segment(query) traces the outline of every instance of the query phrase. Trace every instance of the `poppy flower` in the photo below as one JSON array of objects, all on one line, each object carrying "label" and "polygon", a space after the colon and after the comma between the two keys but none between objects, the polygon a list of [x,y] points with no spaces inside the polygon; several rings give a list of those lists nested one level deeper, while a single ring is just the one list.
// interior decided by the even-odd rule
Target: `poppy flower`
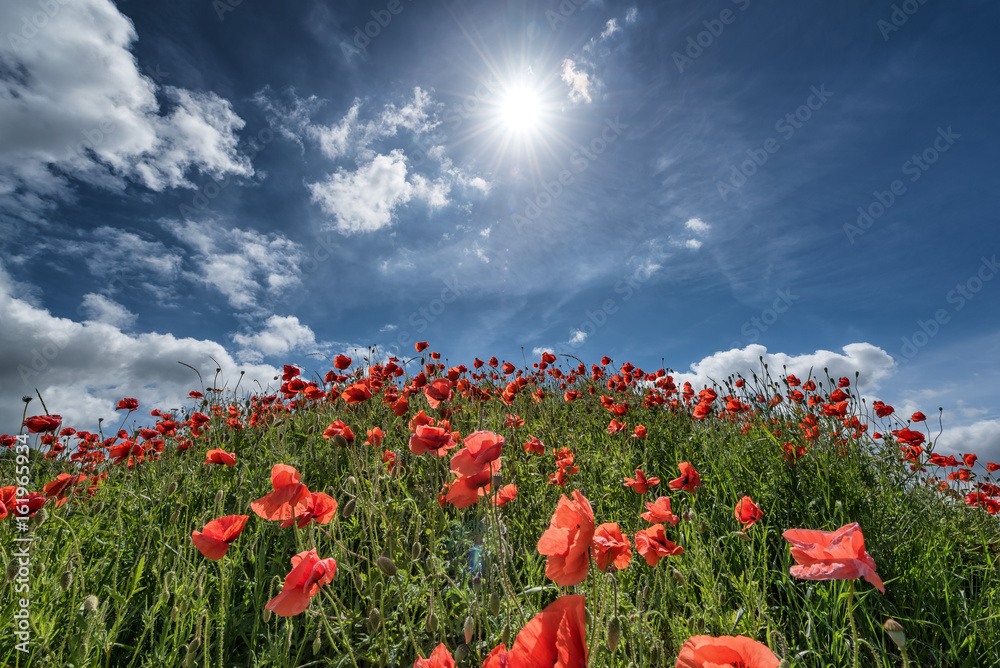
[{"label": "poppy flower", "polygon": [[763,513],[760,509],[749,496],[744,496],[737,504],[735,508],[735,518],[744,525],[744,530],[749,528],[763,517]]},{"label": "poppy flower", "polygon": [[353,362],[352,358],[342,354],[340,354],[335,358],[334,362],[334,366],[339,370],[344,370],[348,368]]},{"label": "poppy flower", "polygon": [[464,447],[453,455],[450,466],[451,470],[466,476],[473,475],[480,471],[492,461],[499,458],[505,441],[503,436],[487,431],[477,431],[466,437],[463,442]]},{"label": "poppy flower", "polygon": [[863,577],[884,594],[886,589],[876,571],[876,566],[870,555],[865,551],[864,538],[858,523],[854,522],[832,532],[801,529],[792,529],[785,531],[782,535],[791,545],[790,551],[798,565],[791,567],[790,574],[795,577],[811,580],[854,579]]},{"label": "poppy flower", "polygon": [[220,464],[228,466],[234,466],[236,462],[235,453],[229,453],[217,448],[218,449],[209,450],[206,454],[206,459],[203,464]]},{"label": "poppy flower", "polygon": [[385,435],[384,434],[379,426],[375,428],[367,430],[367,438],[364,442],[364,445],[371,445],[379,448]]},{"label": "poppy flower", "polygon": [[986,466],[988,472],[992,473],[997,471],[1000,470],[1000,464],[999,464],[992,462],[988,462]]},{"label": "poppy flower", "polygon": [[456,665],[453,657],[450,652],[443,643],[439,643],[432,653],[429,658],[425,659],[418,655],[413,665],[413,668],[455,668]]},{"label": "poppy flower", "polygon": [[444,402],[452,399],[453,395],[452,382],[446,378],[437,378],[423,388],[425,396],[431,408],[436,409]]},{"label": "poppy flower", "polygon": [[744,636],[692,636],[683,645],[674,668],[778,668],[780,661],[767,646]]},{"label": "poppy flower", "polygon": [[[510,651],[506,653],[506,666],[510,668],[580,668],[588,665],[588,652],[586,644],[586,628],[585,597],[580,595],[566,595],[557,599],[534,616],[519,632]],[[500,654],[491,652],[490,657],[494,657],[496,663],[483,665],[497,668],[504,667]]]},{"label": "poppy flower", "polygon": [[466,508],[478,502],[479,498],[489,493],[493,475],[501,468],[501,461],[494,460],[472,475],[464,475],[459,473],[457,477],[451,484],[445,498],[447,502],[452,504],[459,508]]},{"label": "poppy flower", "polygon": [[249,518],[247,515],[230,515],[211,520],[201,532],[197,531],[192,531],[192,542],[205,558],[213,560],[219,560],[226,554],[230,545],[240,534]]},{"label": "poppy flower", "polygon": [[616,569],[621,570],[627,568],[631,561],[631,545],[627,537],[622,534],[617,523],[605,523],[596,528],[592,542],[591,551],[597,567],[600,571],[605,572],[613,565]]},{"label": "poppy flower", "polygon": [[976,454],[965,454],[961,456],[967,467],[974,467],[978,457]]},{"label": "poppy flower", "polygon": [[644,439],[647,438],[647,431],[645,426],[640,424],[635,426],[632,436],[634,438],[640,438]]},{"label": "poppy flower", "polygon": [[35,416],[29,417],[24,420],[23,425],[27,427],[29,433],[39,433],[56,431],[61,424],[63,418],[59,415],[46,415],[42,416]]},{"label": "poppy flower", "polygon": [[383,454],[382,460],[386,465],[387,473],[391,474],[397,466],[397,461],[396,463],[397,456],[395,452],[389,451],[385,451]]},{"label": "poppy flower", "polygon": [[43,486],[44,497],[53,497],[57,499],[56,507],[63,505],[70,495],[82,490],[87,487],[88,477],[81,474],[72,475],[67,473],[63,473],[58,475],[56,480],[50,482]]},{"label": "poppy flower", "polygon": [[514,428],[525,425],[525,421],[516,414],[505,414],[505,419],[504,426],[510,428]]},{"label": "poppy flower", "polygon": [[646,529],[640,530],[635,535],[636,551],[645,558],[648,565],[655,567],[661,557],[683,554],[684,549],[666,538],[663,524],[656,524]]},{"label": "poppy flower", "polygon": [[646,502],[645,505],[648,511],[639,516],[648,522],[654,523],[667,522],[672,526],[676,526],[680,520],[680,517],[672,513],[670,497],[660,496],[654,503]]},{"label": "poppy flower", "polygon": [[393,403],[392,407],[394,416],[399,417],[405,415],[408,410],[408,401],[405,397],[401,397]]},{"label": "poppy flower", "polygon": [[911,419],[914,422],[922,422],[926,421],[926,416],[922,412],[918,411],[912,414]]},{"label": "poppy flower", "polygon": [[595,530],[594,516],[589,502],[579,490],[572,490],[573,501],[569,500],[565,495],[561,496],[548,528],[540,538],[537,547],[539,553],[548,557],[546,563],[546,576],[557,584],[567,586],[578,584],[586,578],[589,568],[589,553]]},{"label": "poppy flower", "polygon": [[372,398],[373,393],[369,385],[363,382],[359,382],[349,386],[340,394],[340,398],[348,405],[358,404]]},{"label": "poppy flower", "polygon": [[508,502],[513,500],[517,496],[518,490],[516,484],[508,484],[503,487],[494,495],[493,500],[497,507],[503,507]]},{"label": "poppy flower", "polygon": [[[338,507],[338,504],[336,500],[324,493],[311,493],[306,507],[302,514],[298,518],[297,526],[301,529],[305,527],[311,520],[315,520],[319,524],[328,524],[334,517]],[[286,528],[292,525],[293,519],[289,518],[280,524],[280,528]]]},{"label": "poppy flower", "polygon": [[415,433],[411,434],[409,441],[409,449],[416,455],[428,453],[436,457],[442,457],[446,455],[448,450],[457,447],[458,443],[453,440],[451,432],[444,428],[439,426],[422,425],[416,427]]},{"label": "poppy flower", "polygon": [[966,505],[978,505],[985,509],[991,515],[996,515],[1000,510],[1000,503],[983,492],[970,492],[964,498]]},{"label": "poppy flower", "polygon": [[657,486],[661,479],[654,477],[647,478],[641,469],[635,469],[636,479],[626,477],[624,480],[624,485],[633,489],[637,494],[644,495],[650,486]]},{"label": "poppy flower", "polygon": [[301,515],[309,506],[311,502],[311,494],[306,485],[300,483],[301,475],[295,468],[284,464],[277,464],[272,468],[271,479],[274,491],[262,497],[251,503],[252,510],[259,516],[267,520],[287,520]]},{"label": "poppy flower", "polygon": [[427,348],[429,347],[429,343],[425,341],[423,342],[419,342],[415,343],[415,349],[418,353],[423,351]]},{"label": "poppy flower", "polygon": [[627,424],[625,423],[619,422],[616,418],[612,418],[606,430],[608,434],[613,434],[618,433],[627,429]]},{"label": "poppy flower", "polygon": [[526,453],[532,454],[544,455],[545,449],[544,443],[534,436],[529,434],[529,440],[522,445]]},{"label": "poppy flower", "polygon": [[139,403],[137,399],[133,398],[123,398],[117,402],[116,411],[124,409],[131,411],[137,410]]},{"label": "poppy flower", "polygon": [[344,437],[349,444],[354,440],[355,436],[352,430],[341,420],[337,420],[325,429],[322,437],[329,439],[337,435],[340,435]]},{"label": "poppy flower", "polygon": [[318,593],[320,587],[332,581],[338,566],[333,558],[319,559],[315,547],[307,552],[301,552],[291,558],[293,568],[286,577],[282,591],[266,604],[266,608],[283,617],[295,616],[305,611],[308,606],[312,596]]},{"label": "poppy flower", "polygon": [[672,480],[669,484],[670,489],[675,490],[683,490],[694,494],[701,486],[701,482],[699,474],[689,462],[681,462],[678,466],[682,474],[679,478]]}]

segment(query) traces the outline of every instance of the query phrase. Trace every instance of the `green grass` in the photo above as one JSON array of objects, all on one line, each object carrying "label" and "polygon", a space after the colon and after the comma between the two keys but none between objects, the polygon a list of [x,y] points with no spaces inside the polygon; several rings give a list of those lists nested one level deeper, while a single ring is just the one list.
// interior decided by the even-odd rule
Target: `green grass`
[{"label": "green grass", "polygon": [[[901,654],[881,627],[891,617],[904,626],[909,665],[972,668],[1000,665],[1000,535],[996,518],[922,482],[929,473],[911,472],[892,442],[871,441],[871,431],[892,428],[866,416],[860,403],[850,405],[871,426],[865,437],[840,441],[841,418],[819,418],[819,438],[806,442],[798,425],[806,411],[819,415],[819,408],[785,402],[730,419],[718,419],[725,397],[784,394],[787,388],[765,376],[741,390],[721,388],[712,416],[694,421],[689,408],[643,407],[644,387],[616,394],[587,374],[572,383],[584,396],[567,404],[553,378],[540,374],[506,406],[496,397],[481,404],[455,393],[450,424],[464,436],[480,428],[504,435],[502,483],[518,485],[518,498],[498,510],[485,501],[464,510],[438,505],[437,494],[449,477],[448,459],[410,454],[408,420],[420,409],[437,418],[420,392],[409,397],[409,413],[397,418],[381,395],[352,407],[339,400],[305,404],[266,427],[229,428],[221,415],[188,451],[179,451],[170,437],[161,456],[132,466],[101,464],[109,474],[92,498],[76,497],[57,509],[51,501],[31,527],[30,654],[15,651],[13,616],[19,608],[11,578],[0,584],[0,661],[12,666],[408,666],[442,642],[454,653],[466,649],[460,666],[476,666],[506,636],[509,646],[525,621],[562,593],[585,594],[588,616],[590,666],[673,666],[681,646],[690,635],[745,635],[764,643],[795,667],[851,666],[853,637],[848,620],[849,581],[799,581],[788,574],[793,561],[781,533],[790,528],[830,530],[857,521],[887,589],[885,595],[858,579],[852,604],[862,666],[903,666]],[[636,552],[626,570],[602,575],[592,566],[586,582],[564,589],[549,581],[536,546],[562,494],[577,488],[590,500],[597,524],[615,521],[630,538],[645,526],[642,502],[669,495],[675,513],[694,512],[666,535],[686,550],[650,568]],[[249,503],[271,491],[270,468],[278,462],[295,466],[312,492],[325,491],[344,506],[355,498],[354,515],[297,530],[260,519]],[[307,612],[287,619],[272,615],[263,607],[280,589],[293,555],[310,547],[338,562],[336,578],[315,596]],[[192,545],[191,532],[228,513],[250,515],[246,528],[220,562],[209,561]],[[35,489],[78,466],[64,458],[42,459],[46,446],[31,452]],[[626,432],[606,434],[612,415],[597,402],[602,393],[630,401]],[[554,449],[573,449],[578,470],[561,489],[547,483],[555,469]],[[743,495],[751,496],[765,515],[741,537],[732,510]],[[667,489],[684,460],[701,473],[703,488],[695,495]],[[622,482],[638,467],[663,481],[641,498]],[[12,516],[0,521],[0,553],[9,564],[18,533]],[[346,449],[321,435],[338,418],[358,436]],[[202,465],[205,451],[218,447],[236,453],[236,467]],[[606,645],[606,625],[616,615],[622,622],[622,638],[613,656]],[[787,441],[810,446],[794,465],[786,464],[780,443]],[[529,455],[521,447],[531,433],[547,445],[545,456]],[[384,553],[397,564],[397,575],[387,578],[373,562]],[[382,448],[362,445],[367,428],[386,432]],[[396,451],[401,473],[387,475],[382,452]],[[0,460],[0,485],[14,478],[12,456]],[[248,396],[216,399],[239,407],[245,425]],[[506,412],[526,420],[521,428],[504,427]],[[529,392],[545,383],[548,397],[534,402]],[[648,439],[629,437],[636,424],[646,425]],[[510,377],[478,384],[502,390]],[[474,628],[472,643],[464,647],[467,618]],[[83,608],[89,595],[97,596],[96,610]]]}]

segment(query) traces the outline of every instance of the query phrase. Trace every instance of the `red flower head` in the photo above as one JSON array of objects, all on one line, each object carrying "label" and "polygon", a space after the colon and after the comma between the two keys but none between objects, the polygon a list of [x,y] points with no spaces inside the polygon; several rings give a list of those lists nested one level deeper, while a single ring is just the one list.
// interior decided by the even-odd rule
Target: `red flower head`
[{"label": "red flower head", "polygon": [[454,448],[458,445],[452,438],[451,432],[444,428],[437,426],[424,425],[416,427],[415,433],[412,434],[409,440],[409,449],[416,455],[421,455],[429,452],[432,456],[441,457],[446,456],[448,450]]},{"label": "red flower head", "polygon": [[340,435],[344,437],[348,443],[353,442],[355,436],[352,430],[341,420],[337,420],[326,428],[323,434],[323,437],[329,439],[337,435]]},{"label": "red flower head", "polygon": [[452,382],[446,378],[439,378],[424,386],[424,394],[431,408],[436,409],[444,402],[451,400],[453,396]]},{"label": "red flower head", "polygon": [[965,454],[962,456],[965,463],[970,468],[974,467],[978,457],[976,454],[970,454]]},{"label": "red flower head", "polygon": [[360,382],[349,385],[342,393],[340,397],[346,404],[351,405],[361,403],[372,398],[373,393],[369,385],[363,382]]},{"label": "red flower head", "polygon": [[692,493],[696,493],[701,486],[700,475],[689,462],[682,462],[678,465],[682,475],[678,478],[673,480],[669,483],[670,490],[683,490]]},{"label": "red flower head", "polygon": [[642,469],[635,469],[636,479],[626,477],[624,480],[624,485],[632,488],[635,493],[642,495],[648,491],[649,487],[658,485],[661,479],[654,477],[647,478]]},{"label": "red flower head", "polygon": [[57,500],[56,507],[63,505],[70,495],[82,491],[88,486],[88,477],[81,474],[72,475],[67,473],[57,475],[57,479],[44,485],[43,490],[45,497],[55,497]]},{"label": "red flower head", "polygon": [[735,518],[744,525],[743,529],[747,529],[758,521],[764,516],[760,509],[749,496],[744,496],[737,504],[735,508]]},{"label": "red flower head", "polygon": [[331,558],[319,560],[315,547],[309,551],[296,554],[291,560],[293,568],[286,577],[282,591],[274,598],[266,604],[266,608],[283,617],[295,616],[305,611],[308,606],[312,596],[318,593],[320,587],[332,581],[337,569],[336,561]]},{"label": "red flower head", "polygon": [[865,551],[864,538],[859,525],[855,522],[844,526],[834,532],[799,529],[789,529],[782,535],[791,545],[791,553],[798,565],[791,567],[790,572],[792,576],[810,580],[854,579],[862,577],[885,594],[885,589],[881,579],[876,572],[876,566],[870,555]]},{"label": "red flower head", "polygon": [[619,422],[616,418],[612,418],[606,430],[608,434],[613,434],[618,433],[627,429],[627,423]]},{"label": "red flower head", "polygon": [[[308,503],[302,515],[298,516],[297,526],[301,529],[305,527],[311,520],[315,520],[319,524],[327,524],[334,518],[338,505],[337,501],[324,493],[311,493],[309,497]],[[280,528],[286,528],[292,525],[293,519],[290,518],[281,523]]]},{"label": "red flower head", "polygon": [[27,428],[30,433],[35,433],[52,432],[57,430],[61,424],[62,418],[60,415],[47,415],[43,416],[35,416],[26,418],[23,423]]},{"label": "red flower head", "polygon": [[451,470],[464,475],[474,475],[480,471],[492,461],[499,458],[505,441],[502,436],[488,431],[477,431],[466,437],[463,442],[464,447],[453,455],[450,466]]},{"label": "red flower head", "polygon": [[926,416],[922,412],[918,411],[912,414],[911,419],[914,422],[922,422],[926,421]]},{"label": "red flower head", "polygon": [[345,355],[341,354],[336,357],[334,361],[334,366],[339,370],[345,370],[352,364],[353,360],[349,357]]},{"label": "red flower head", "polygon": [[612,566],[619,570],[627,568],[631,561],[631,545],[627,537],[622,535],[617,523],[605,523],[596,528],[592,542],[591,551],[597,567],[600,571],[605,572]]},{"label": "red flower head", "polygon": [[364,442],[364,445],[371,445],[379,448],[385,435],[384,434],[379,426],[375,428],[367,430],[367,438]]},{"label": "red flower head", "polygon": [[647,430],[645,426],[640,424],[636,426],[632,435],[633,438],[640,438],[644,439],[647,438]]},{"label": "red flower head", "polygon": [[525,421],[516,414],[505,414],[505,421],[504,426],[510,428],[515,428],[524,425]]},{"label": "red flower head", "polygon": [[447,502],[452,504],[459,508],[466,508],[478,502],[480,498],[489,493],[492,477],[501,467],[501,461],[494,460],[472,475],[463,475],[459,473],[456,479],[451,484],[445,498]]},{"label": "red flower head", "polygon": [[569,500],[565,495],[561,496],[548,528],[540,538],[537,547],[539,553],[548,557],[546,564],[546,576],[557,584],[567,586],[578,584],[585,579],[589,570],[589,552],[595,529],[594,517],[589,501],[577,490],[572,490],[573,500]]},{"label": "red flower head", "polygon": [[680,520],[680,517],[672,513],[671,502],[668,497],[662,496],[652,503],[648,502],[644,503],[648,511],[639,516],[648,522],[653,523],[666,522],[675,527]]},{"label": "red flower head", "polygon": [[586,644],[586,627],[585,600],[583,596],[567,595],[559,598],[533,617],[518,634],[510,651],[504,654],[502,644],[490,654],[483,668],[580,668],[588,665],[588,652]]},{"label": "red flower head", "polygon": [[515,484],[508,484],[500,489],[493,497],[493,501],[498,507],[502,507],[507,503],[516,498],[518,490]]},{"label": "red flower head", "polygon": [[196,548],[207,558],[213,560],[219,560],[226,554],[230,545],[240,534],[249,518],[247,515],[230,515],[211,520],[201,532],[197,531],[192,531],[192,540]]},{"label": "red flower head", "polygon": [[123,409],[131,411],[137,410],[139,403],[137,399],[133,398],[124,398],[118,401],[117,406],[115,410],[121,410]]},{"label": "red flower head", "polygon": [[420,656],[417,657],[412,668],[455,668],[456,665],[453,657],[450,652],[443,643],[439,643],[432,653],[430,657],[426,659]]},{"label": "red flower head", "polygon": [[382,460],[386,465],[387,473],[391,474],[396,469],[397,465],[396,461],[397,457],[396,453],[391,451],[385,451],[383,454]]},{"label": "red flower head", "polygon": [[526,453],[533,453],[539,455],[544,455],[545,447],[544,443],[537,438],[529,434],[529,440],[522,445]]},{"label": "red flower head", "polygon": [[656,524],[646,529],[640,530],[635,535],[636,551],[645,558],[648,565],[655,567],[660,559],[667,556],[684,554],[683,548],[666,539],[663,524]]},{"label": "red flower head", "polygon": [[415,343],[415,349],[417,353],[422,352],[429,347],[429,343],[425,341],[423,342],[419,342]]},{"label": "red flower head", "polygon": [[284,464],[277,464],[272,468],[271,479],[274,491],[251,503],[252,510],[259,516],[267,520],[288,520],[302,515],[309,507],[311,500],[311,494],[306,485],[300,483],[301,475],[295,468]]},{"label": "red flower head", "polygon": [[744,636],[722,636],[718,637],[704,636],[692,636],[683,645],[674,668],[778,668],[780,661],[767,646]]},{"label": "red flower head", "polygon": [[206,455],[205,465],[210,464],[220,464],[228,466],[234,466],[236,462],[235,453],[228,453],[221,449],[217,449],[209,450]]}]

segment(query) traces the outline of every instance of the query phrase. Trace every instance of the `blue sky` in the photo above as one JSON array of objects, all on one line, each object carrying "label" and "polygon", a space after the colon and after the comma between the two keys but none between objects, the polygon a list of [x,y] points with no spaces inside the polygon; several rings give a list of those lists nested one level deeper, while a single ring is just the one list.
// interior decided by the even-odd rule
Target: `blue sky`
[{"label": "blue sky", "polygon": [[65,4],[15,0],[0,8],[0,346],[0,432],[16,432],[24,395],[39,387],[49,407],[80,429],[111,415],[115,399],[136,395],[145,406],[177,407],[197,380],[178,360],[213,375],[216,358],[233,386],[240,370],[265,386],[283,362],[325,372],[327,356],[371,345],[406,356],[423,339],[457,364],[494,355],[519,362],[548,349],[594,362],[603,354],[653,370],[664,365],[696,383],[757,367],[759,355],[796,373],[861,374],[863,392],[904,412],[946,410],[944,447],[1000,460],[998,305],[996,208],[1000,50],[992,32],[1000,13],[995,3],[846,2],[771,6],[757,0],[695,2],[304,2],[278,7],[204,0],[157,4],[84,0]]}]

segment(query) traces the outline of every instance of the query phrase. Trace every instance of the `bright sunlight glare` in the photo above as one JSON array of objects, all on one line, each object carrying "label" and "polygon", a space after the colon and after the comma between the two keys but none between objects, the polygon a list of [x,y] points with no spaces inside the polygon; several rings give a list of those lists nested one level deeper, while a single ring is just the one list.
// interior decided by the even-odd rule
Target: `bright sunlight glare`
[{"label": "bright sunlight glare", "polygon": [[540,116],[540,104],[537,95],[524,85],[508,90],[501,104],[501,113],[504,120],[511,129],[522,132],[532,129],[538,121]]}]

